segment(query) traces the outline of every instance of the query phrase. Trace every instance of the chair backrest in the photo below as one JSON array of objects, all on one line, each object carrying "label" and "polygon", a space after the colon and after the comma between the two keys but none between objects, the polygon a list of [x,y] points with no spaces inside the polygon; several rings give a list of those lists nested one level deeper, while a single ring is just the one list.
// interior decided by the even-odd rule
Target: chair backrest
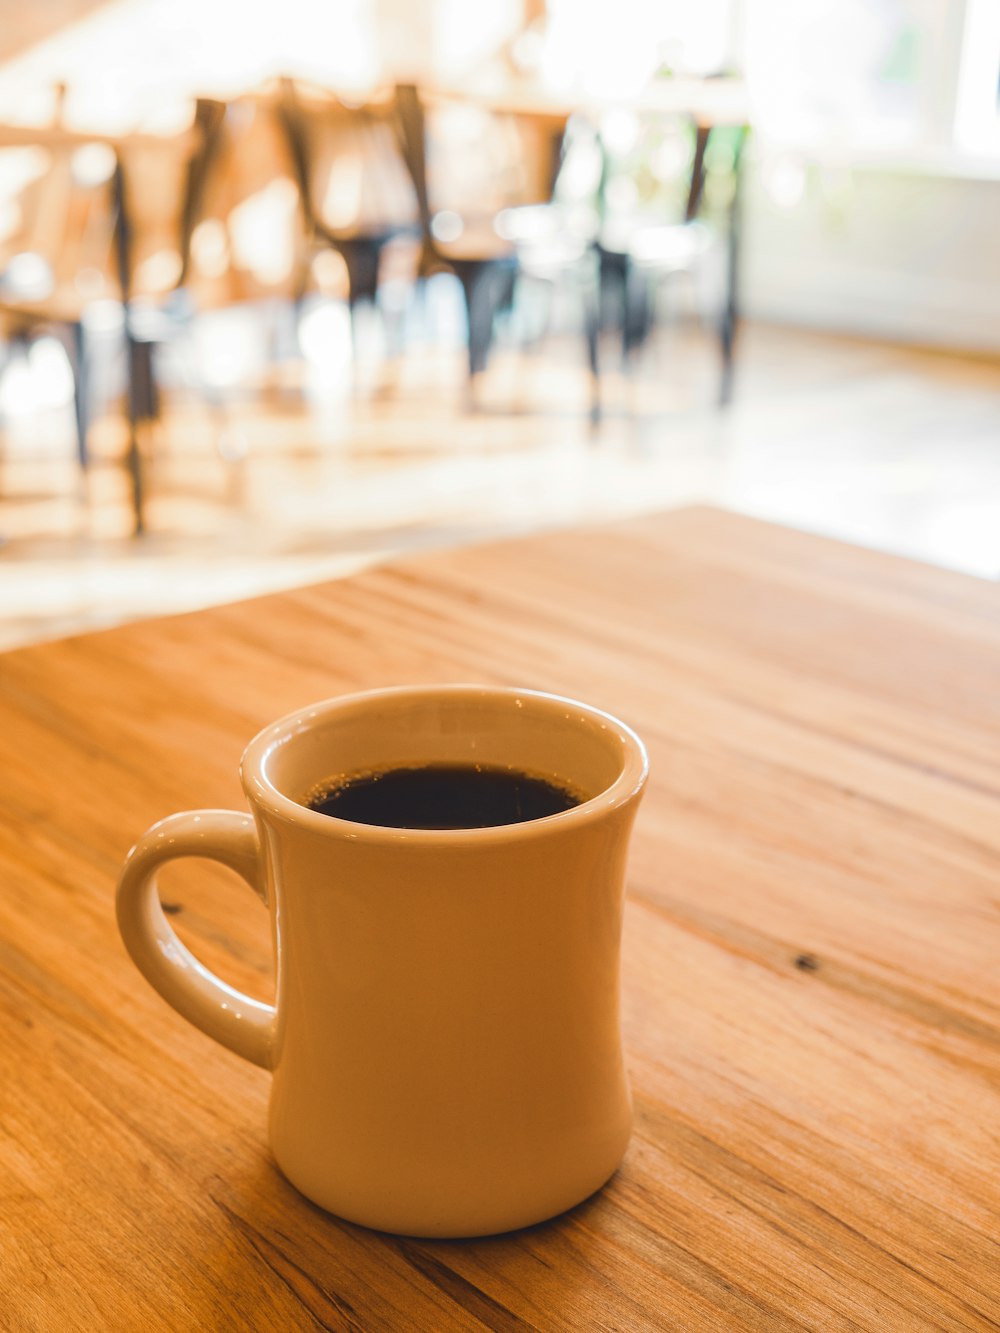
[{"label": "chair backrest", "polygon": [[189,218],[190,250],[187,281],[201,306],[224,305],[237,301],[298,295],[307,258],[307,237],[299,171],[280,112],[280,97],[273,89],[229,101],[213,130],[198,192],[197,211]]},{"label": "chair backrest", "polygon": [[689,114],[634,114],[630,133],[620,136],[602,125],[605,161],[604,177],[601,186],[601,204],[605,217],[618,211],[648,216],[659,222],[692,222],[707,211],[721,213],[735,189],[745,135],[743,126],[707,126]]},{"label": "chair backrest", "polygon": [[493,113],[496,118],[516,140],[523,198],[520,202],[529,204],[550,202],[554,194],[563,163],[567,129],[570,117],[568,111],[511,109]]},{"label": "chair backrest", "polygon": [[95,297],[115,294],[114,234],[115,214],[112,184],[116,156],[107,145],[85,143],[77,136],[63,136],[56,130],[40,130],[34,143],[29,130],[0,141],[0,293],[5,301],[46,302],[58,296]]},{"label": "chair backrest", "polygon": [[402,155],[413,185],[418,214],[425,237],[430,235],[431,210],[427,174],[426,116],[422,99],[416,85],[401,83],[395,87],[393,124]]},{"label": "chair backrest", "polygon": [[184,284],[189,274],[191,237],[200,211],[209,168],[224,110],[223,103],[201,98],[193,106],[190,126],[170,136],[127,136],[116,146],[117,166],[114,183],[118,214],[118,283],[126,299],[158,299]]},{"label": "chair backrest", "polygon": [[409,227],[418,221],[419,209],[411,176],[402,157],[394,123],[395,108],[390,97],[372,98],[360,105],[349,105],[326,90],[284,79],[278,108],[286,130],[308,225],[331,236],[347,238]]},{"label": "chair backrest", "polygon": [[40,282],[23,296],[37,305],[44,303],[67,313],[103,296],[119,299],[160,298],[184,281],[188,266],[190,237],[203,186],[210,135],[221,118],[221,104],[205,100],[178,107],[181,120],[186,112],[190,123],[168,136],[139,133],[94,138],[56,126],[0,129],[0,289],[9,303],[17,300],[18,274],[48,270],[47,291]]},{"label": "chair backrest", "polygon": [[701,155],[696,164],[697,169],[692,176],[692,193],[689,203],[689,220],[698,215],[721,219],[727,227],[731,225],[742,173],[742,160],[749,134],[746,124],[724,124],[698,130],[702,145]]},{"label": "chair backrest", "polygon": [[558,168],[560,147],[567,117],[494,107],[484,102],[434,94],[423,97],[424,110],[428,198],[432,212],[450,210],[461,216],[487,218],[505,208],[549,202]]},{"label": "chair backrest", "polygon": [[492,232],[495,218],[505,210],[550,201],[561,163],[567,115],[494,108],[488,103],[439,94],[427,95],[412,84],[399,84],[395,90],[396,125],[403,155],[413,181],[424,238],[421,270],[427,273],[442,265],[437,238],[446,234],[441,224],[448,213],[460,220],[448,219],[448,228],[458,234],[478,226],[482,235]]}]

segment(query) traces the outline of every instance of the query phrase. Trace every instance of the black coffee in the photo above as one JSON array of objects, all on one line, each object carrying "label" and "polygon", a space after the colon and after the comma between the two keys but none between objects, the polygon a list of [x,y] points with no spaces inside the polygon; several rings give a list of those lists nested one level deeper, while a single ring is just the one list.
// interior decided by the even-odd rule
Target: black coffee
[{"label": "black coffee", "polygon": [[428,829],[465,829],[507,825],[534,820],[570,809],[580,803],[582,797],[543,778],[502,767],[436,764],[416,767],[401,767],[335,780],[307,800],[309,808],[344,820],[395,828]]}]

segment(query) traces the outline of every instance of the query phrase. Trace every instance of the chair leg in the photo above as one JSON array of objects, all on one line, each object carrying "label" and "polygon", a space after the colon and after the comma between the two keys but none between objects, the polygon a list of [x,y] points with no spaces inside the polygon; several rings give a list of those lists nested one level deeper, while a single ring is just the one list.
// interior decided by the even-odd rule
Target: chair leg
[{"label": "chair leg", "polygon": [[[351,326],[352,349],[355,368],[357,367],[357,335],[356,318],[358,307],[363,301],[368,301],[375,309],[380,309],[378,299],[379,272],[382,251],[389,237],[380,236],[373,238],[364,238],[336,241],[336,248],[344,260],[348,278],[348,304]],[[389,321],[385,320],[387,341],[394,346],[402,341],[397,327],[389,328]]]},{"label": "chair leg", "polygon": [[144,496],[144,481],[142,473],[142,462],[139,448],[137,424],[134,418],[129,420],[129,444],[126,457],[126,465],[130,480],[133,518],[133,534],[140,537],[145,531]]},{"label": "chair leg", "polygon": [[160,417],[160,402],[153,370],[153,343],[129,339],[129,392],[133,399],[132,410],[137,421],[141,422],[155,420]]},{"label": "chair leg", "polygon": [[726,406],[731,402],[732,396],[734,363],[734,346],[737,320],[735,310],[727,306],[720,323],[720,343],[722,364],[719,395],[719,406]]},{"label": "chair leg", "polygon": [[337,242],[337,247],[345,262],[348,276],[349,302],[352,307],[360,300],[367,299],[374,303],[376,299],[380,258],[383,242],[379,239],[363,239]]},{"label": "chair leg", "polygon": [[148,403],[143,378],[143,358],[139,348],[143,346],[133,338],[126,323],[126,359],[129,380],[126,393],[126,400],[128,427],[128,444],[126,463],[131,485],[134,535],[139,536],[145,532],[144,498],[144,483],[139,436],[140,422],[147,419],[146,410]]},{"label": "chair leg", "polygon": [[468,355],[468,367],[470,383],[485,369],[492,340],[494,302],[490,288],[492,275],[487,265],[463,265],[459,275],[465,300],[468,329],[467,347]]},{"label": "chair leg", "polygon": [[74,409],[77,450],[81,472],[86,473],[89,463],[88,443],[89,411],[89,371],[85,331],[82,321],[76,321],[70,326],[67,347],[73,376],[74,394]]},{"label": "chair leg", "polygon": [[376,301],[381,242],[369,239],[339,241],[336,247],[344,260],[348,279],[348,305],[351,325],[352,349],[356,365],[357,357],[357,342],[356,315],[359,304],[366,300],[374,305]]},{"label": "chair leg", "polygon": [[[0,343],[0,387],[12,358],[12,346],[16,343],[16,338],[11,338],[7,343]],[[0,468],[6,460],[5,421],[0,417]],[[0,483],[0,495],[3,495],[3,487]],[[0,546],[4,540],[0,534]]]},{"label": "chair leg", "polygon": [[622,333],[623,359],[625,352],[625,336],[627,297],[627,255],[598,248],[598,329],[603,330],[613,323],[616,333],[620,322]]},{"label": "chair leg", "polygon": [[595,280],[584,285],[582,292],[585,336],[591,380],[591,395],[590,418],[591,424],[595,426],[599,424],[602,412],[600,385],[599,345],[601,320],[601,292],[599,275],[595,273]]},{"label": "chair leg", "polygon": [[[68,360],[73,380],[74,419],[77,455],[82,473],[86,473],[89,463],[89,456],[87,439],[89,422],[89,380],[85,332],[81,321],[71,321],[54,327],[52,331],[61,344]],[[23,334],[15,339],[27,346],[29,335]]]},{"label": "chair leg", "polygon": [[729,237],[727,285],[719,330],[721,358],[721,371],[719,397],[719,405],[724,407],[730,403],[732,397],[734,369],[734,349],[739,319],[738,290],[738,245],[737,220],[733,218]]},{"label": "chair leg", "polygon": [[652,302],[648,278],[631,261],[627,261],[624,280],[623,352],[626,363],[630,362],[635,351],[645,343],[650,333],[652,321]]},{"label": "chair leg", "polygon": [[722,362],[719,401],[720,406],[727,406],[732,399],[734,367],[734,348],[739,322],[739,290],[742,210],[741,203],[741,176],[737,170],[731,204],[727,241],[727,280],[725,300],[720,329],[720,338]]}]

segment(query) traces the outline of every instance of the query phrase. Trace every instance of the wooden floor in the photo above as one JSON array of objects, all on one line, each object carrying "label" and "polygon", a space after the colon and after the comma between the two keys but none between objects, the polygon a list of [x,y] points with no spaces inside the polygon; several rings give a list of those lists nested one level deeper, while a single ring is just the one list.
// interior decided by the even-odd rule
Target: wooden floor
[{"label": "wooden floor", "polygon": [[94,462],[84,481],[75,462],[70,404],[32,399],[29,371],[0,388],[0,648],[347,573],[400,552],[704,501],[991,578],[1000,577],[1000,365],[799,331],[748,326],[741,339],[735,400],[726,411],[716,408],[717,360],[714,345],[698,330],[671,328],[661,332],[628,378],[620,371],[614,347],[606,348],[602,424],[592,429],[582,346],[572,339],[552,339],[526,350],[509,339],[497,349],[473,413],[466,405],[462,350],[454,339],[420,342],[393,361],[362,341],[352,375],[349,359],[277,362],[255,389],[226,394],[215,409],[180,381],[166,393],[165,414],[147,440],[148,533],[131,538],[122,420],[109,410],[92,430]]}]

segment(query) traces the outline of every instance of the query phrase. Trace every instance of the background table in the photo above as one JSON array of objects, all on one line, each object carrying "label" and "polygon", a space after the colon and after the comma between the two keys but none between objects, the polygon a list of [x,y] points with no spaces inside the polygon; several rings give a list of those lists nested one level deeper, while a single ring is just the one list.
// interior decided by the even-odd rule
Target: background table
[{"label": "background table", "polygon": [[[1000,1319],[1000,595],[995,586],[712,511],[692,511],[412,560],[342,582],[19,651],[0,658],[0,1319],[3,1329],[618,1329],[992,1329]],[[452,1244],[386,1237],[342,1223],[305,1202],[278,1174],[265,1145],[268,1078],[183,1023],[128,962],[113,925],[113,883],[128,845],[152,821],[178,808],[243,805],[236,770],[243,743],[266,721],[314,699],[368,686],[448,679],[513,683],[576,694],[631,721],[649,742],[653,776],[636,828],[624,941],[624,1030],[635,1099],[635,1133],[623,1167],[607,1188],[560,1220],[512,1236]],[[225,873],[191,862],[165,874],[160,888],[177,928],[212,968],[267,999],[271,973],[268,920],[250,893]]]}]

